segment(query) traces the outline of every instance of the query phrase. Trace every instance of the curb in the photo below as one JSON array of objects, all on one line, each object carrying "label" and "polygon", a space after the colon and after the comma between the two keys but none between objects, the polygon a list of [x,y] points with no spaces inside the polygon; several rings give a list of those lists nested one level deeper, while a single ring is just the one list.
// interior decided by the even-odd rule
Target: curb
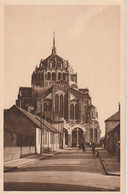
[{"label": "curb", "polygon": [[53,157],[53,156],[63,153],[61,152],[57,152],[51,155],[45,156],[43,159],[43,157],[38,160],[42,160]]},{"label": "curb", "polygon": [[9,172],[11,172],[17,170],[17,166],[13,167],[7,167],[4,169],[4,173]]},{"label": "curb", "polygon": [[14,170],[20,169],[24,167],[34,163],[40,160],[42,160],[53,157],[55,155],[61,154],[63,152],[57,152],[51,155],[48,155],[39,159],[36,159],[33,161],[22,164],[18,165],[19,166],[9,167],[4,167],[5,169],[4,168],[4,173],[9,172],[16,171]]},{"label": "curb", "polygon": [[42,160],[53,157],[53,155],[48,155],[50,156],[47,156],[43,158],[43,157],[38,160]]},{"label": "curb", "polygon": [[11,167],[4,167],[5,169],[4,168],[4,173],[9,172],[16,171],[14,170],[20,169],[26,166],[36,162],[40,160],[42,160],[53,157],[55,155],[61,154],[63,152],[57,152],[51,155],[48,155],[43,158],[44,157],[37,159],[36,159],[33,161],[22,164],[17,166]]},{"label": "curb", "polygon": [[17,166],[11,167],[4,167],[5,169],[4,168],[4,173],[9,172],[11,172],[22,168],[26,166],[36,162],[38,160],[33,160],[35,161],[28,162]]},{"label": "curb", "polygon": [[100,160],[106,175],[113,176],[120,176],[120,174],[117,174],[111,173],[107,170],[105,166],[102,158],[100,157],[102,156],[99,156]]}]

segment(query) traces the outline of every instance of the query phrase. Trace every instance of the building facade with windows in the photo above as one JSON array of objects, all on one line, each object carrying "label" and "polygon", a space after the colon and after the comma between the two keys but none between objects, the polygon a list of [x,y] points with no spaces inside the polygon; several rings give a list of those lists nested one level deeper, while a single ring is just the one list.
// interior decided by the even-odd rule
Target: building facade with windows
[{"label": "building facade with windows", "polygon": [[76,147],[81,145],[85,141],[88,145],[91,141],[91,143],[100,144],[100,135],[101,131],[99,126],[98,117],[98,113],[96,107],[92,103],[91,97],[90,97],[88,88],[79,88],[77,84],[77,73],[75,73],[73,69],[70,65],[68,61],[57,55],[56,51],[55,42],[55,35],[53,38],[53,45],[51,55],[45,59],[40,61],[39,65],[35,67],[35,69],[32,74],[31,81],[31,87],[20,87],[17,102],[16,100],[16,105],[20,107],[25,109],[33,114],[40,116],[42,115],[45,120],[49,122],[57,128],[63,135],[63,146]]}]

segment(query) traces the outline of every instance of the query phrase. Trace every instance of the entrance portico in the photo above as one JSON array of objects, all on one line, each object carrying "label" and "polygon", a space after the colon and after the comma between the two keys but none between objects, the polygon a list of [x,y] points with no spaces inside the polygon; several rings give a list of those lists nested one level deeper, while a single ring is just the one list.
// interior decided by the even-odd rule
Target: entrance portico
[{"label": "entrance portico", "polygon": [[73,125],[73,126],[69,128],[64,130],[65,131],[64,133],[65,141],[64,139],[65,145],[67,145],[69,147],[81,147],[82,143],[85,142],[85,134],[86,130],[85,127],[80,126],[82,125],[76,124],[78,125]]}]

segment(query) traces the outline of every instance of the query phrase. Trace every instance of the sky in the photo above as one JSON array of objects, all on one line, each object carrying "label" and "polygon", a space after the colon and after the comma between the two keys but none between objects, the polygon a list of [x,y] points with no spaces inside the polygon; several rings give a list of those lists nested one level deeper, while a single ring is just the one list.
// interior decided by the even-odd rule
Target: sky
[{"label": "sky", "polygon": [[66,60],[67,59],[74,70],[78,75],[78,84],[79,88],[89,88],[90,95],[92,98],[92,104],[97,107],[99,118],[100,129],[102,130],[101,136],[103,136],[105,132],[105,128],[104,121],[113,114],[118,111],[118,102],[120,102],[120,9],[119,5],[44,5],[6,5],[4,11],[5,11],[4,16],[4,108],[9,108],[14,104],[17,98],[18,92],[20,86],[31,86],[31,77],[36,65],[38,65],[41,59],[44,59],[50,55],[52,48],[53,32],[55,29],[56,39],[56,44],[57,54]]}]

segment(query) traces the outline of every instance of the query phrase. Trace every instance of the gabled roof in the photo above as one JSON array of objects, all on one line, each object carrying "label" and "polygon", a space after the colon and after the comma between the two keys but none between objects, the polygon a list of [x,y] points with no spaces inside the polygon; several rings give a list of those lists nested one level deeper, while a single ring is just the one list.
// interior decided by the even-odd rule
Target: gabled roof
[{"label": "gabled roof", "polygon": [[104,121],[120,121],[120,111],[119,111],[113,115]]},{"label": "gabled roof", "polygon": [[90,108],[97,108],[95,106],[91,104],[89,107]]},{"label": "gabled roof", "polygon": [[112,129],[111,129],[106,133],[111,133],[113,131],[121,129],[120,128],[120,122],[117,126]]},{"label": "gabled roof", "polygon": [[[7,112],[12,109],[15,108],[19,110],[21,112],[30,120],[31,120],[39,129],[41,125],[41,121],[40,123],[41,120],[39,116],[39,120],[38,118],[35,117],[37,116],[35,116],[23,109],[18,107],[19,106],[13,105]],[[42,122],[42,126],[43,124],[47,129],[48,130],[55,133],[59,133],[59,131],[49,123],[45,120],[43,118]]]},{"label": "gabled roof", "polygon": [[51,84],[51,85],[43,87],[44,88],[37,88],[33,90],[36,91],[39,93],[42,93],[50,89],[51,87],[52,89],[53,84]]},{"label": "gabled roof", "polygon": [[69,87],[70,89],[78,93],[79,93],[85,97],[89,98],[90,100],[90,98],[89,94],[86,94],[78,90],[71,87]]},{"label": "gabled roof", "polygon": [[[50,131],[56,133],[60,133],[56,128],[46,121],[47,120],[42,119],[42,121],[43,125],[47,127]],[[41,118],[39,116],[35,115],[35,118],[39,121],[41,121]]]}]

